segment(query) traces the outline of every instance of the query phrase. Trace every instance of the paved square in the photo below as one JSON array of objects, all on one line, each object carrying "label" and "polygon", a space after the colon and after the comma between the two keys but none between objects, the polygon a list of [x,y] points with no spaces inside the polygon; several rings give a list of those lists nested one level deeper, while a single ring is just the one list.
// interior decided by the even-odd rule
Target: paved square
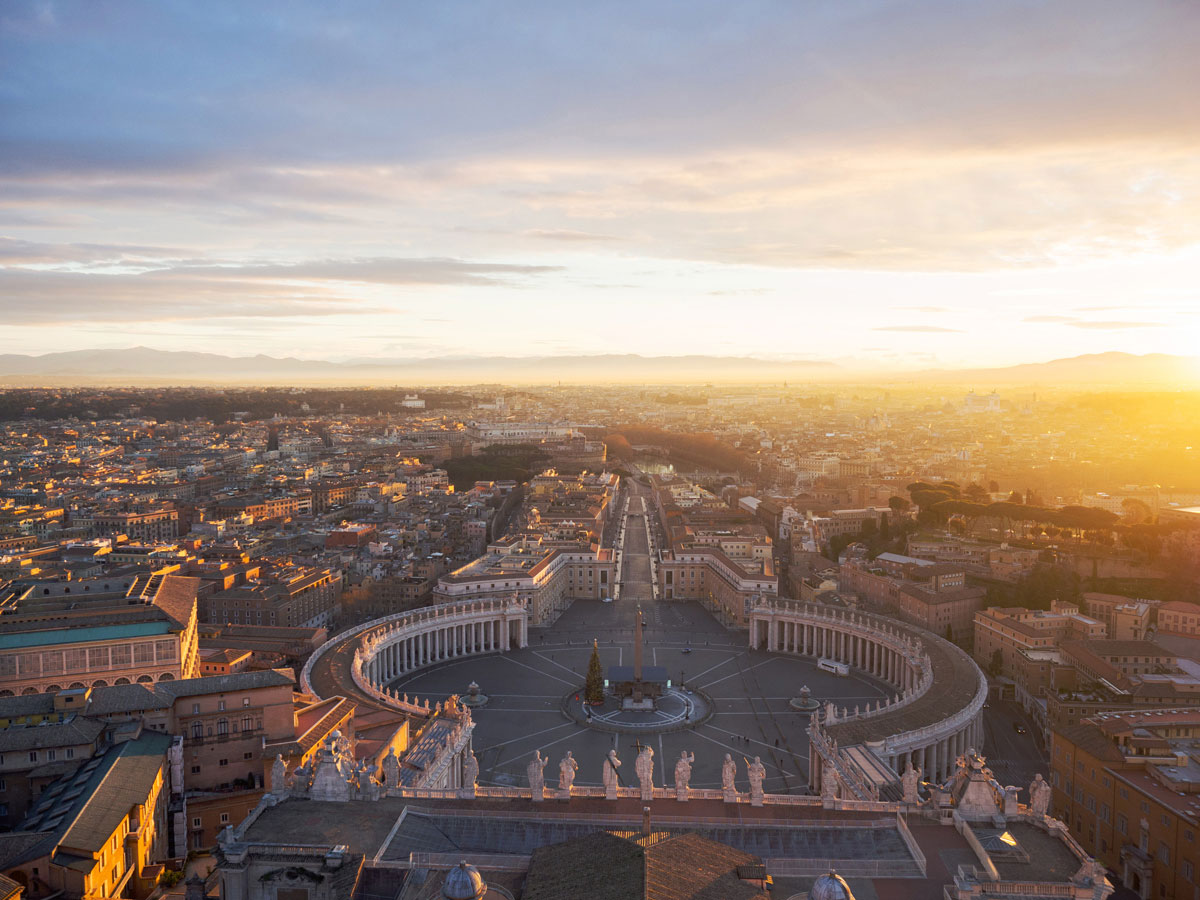
[{"label": "paved square", "polygon": [[435,702],[453,693],[465,694],[468,683],[476,680],[491,701],[475,712],[474,748],[480,764],[481,785],[525,786],[525,766],[536,749],[551,760],[546,769],[547,786],[557,785],[557,764],[568,749],[580,763],[576,784],[599,785],[605,754],[614,746],[623,764],[621,775],[625,784],[636,784],[632,764],[642,742],[649,743],[655,753],[656,785],[673,785],[673,766],[683,749],[696,754],[691,786],[719,789],[721,762],[728,751],[738,763],[738,789],[748,791],[745,761],[759,755],[767,769],[766,791],[779,793],[807,791],[809,717],[791,709],[787,702],[808,684],[815,699],[832,699],[840,706],[865,705],[890,696],[894,689],[856,671],[844,678],[816,670],[815,660],[749,650],[744,633],[727,631],[698,602],[641,600],[645,614],[645,656],[647,664],[665,666],[672,682],[703,691],[713,700],[714,715],[702,725],[664,734],[615,734],[591,730],[567,719],[560,708],[564,696],[581,690],[593,640],[597,639],[604,666],[631,663],[636,602],[625,598],[614,603],[576,601],[551,627],[531,628],[527,649],[458,659],[408,675],[392,683],[399,691]]}]

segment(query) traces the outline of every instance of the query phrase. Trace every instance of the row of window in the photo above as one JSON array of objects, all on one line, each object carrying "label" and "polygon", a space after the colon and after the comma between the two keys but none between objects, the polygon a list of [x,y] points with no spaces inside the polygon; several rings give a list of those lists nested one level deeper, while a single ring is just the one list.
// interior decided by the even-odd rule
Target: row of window
[{"label": "row of window", "polygon": [[[190,731],[191,739],[201,739],[206,736],[210,737],[214,735],[214,730],[211,724],[206,728],[202,722],[197,721],[192,723]],[[262,729],[262,720],[254,720],[248,716],[241,718],[241,731],[248,732],[255,729]],[[216,736],[224,736],[231,733],[230,719],[222,718],[216,721]],[[236,735],[239,731],[239,723],[235,719],[232,724],[232,733]]]},{"label": "row of window", "polygon": [[[45,751],[45,760],[51,762],[56,761],[58,757],[58,753],[57,749],[49,749]],[[30,762],[36,763],[40,761],[38,750],[30,750],[28,758]],[[64,758],[69,760],[74,758],[75,754],[74,748],[66,748]],[[5,755],[0,753],[0,766],[5,765]],[[0,791],[6,790],[5,789],[3,780],[0,780]]]}]

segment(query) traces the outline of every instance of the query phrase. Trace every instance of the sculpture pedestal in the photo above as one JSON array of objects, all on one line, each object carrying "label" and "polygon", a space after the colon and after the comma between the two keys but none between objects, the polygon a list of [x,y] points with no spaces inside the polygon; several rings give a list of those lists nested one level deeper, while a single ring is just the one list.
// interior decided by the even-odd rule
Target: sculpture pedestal
[{"label": "sculpture pedestal", "polygon": [[685,802],[689,799],[689,790],[687,786],[677,786],[675,790],[676,796],[676,801]]},{"label": "sculpture pedestal", "polygon": [[729,804],[735,804],[739,802],[739,795],[737,791],[732,789],[725,789],[723,792],[723,802]]},{"label": "sculpture pedestal", "polygon": [[764,805],[764,794],[760,791],[752,791],[750,796],[751,798],[751,806],[760,807]]}]

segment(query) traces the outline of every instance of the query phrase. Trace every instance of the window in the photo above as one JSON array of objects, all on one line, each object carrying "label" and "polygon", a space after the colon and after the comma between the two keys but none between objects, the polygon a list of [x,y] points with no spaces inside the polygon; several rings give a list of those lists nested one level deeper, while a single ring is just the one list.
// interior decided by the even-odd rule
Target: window
[{"label": "window", "polygon": [[192,821],[192,827],[198,829],[202,827],[202,820],[198,817],[194,817]]},{"label": "window", "polygon": [[38,762],[38,755],[36,750],[34,751],[30,751],[29,756],[29,762]]},{"label": "window", "polygon": [[224,812],[220,813],[220,823],[225,824],[229,822],[229,814]]},{"label": "window", "polygon": [[253,753],[251,752],[246,752],[242,755],[245,760],[249,760],[253,758]]},{"label": "window", "polygon": [[66,748],[66,759],[74,759],[74,748]]},{"label": "window", "polygon": [[1160,841],[1157,854],[1158,859],[1164,864],[1169,865],[1170,861],[1170,854],[1169,849],[1165,842]]},{"label": "window", "polygon": [[197,721],[192,723],[191,728],[191,734],[193,739],[201,739],[203,736],[203,727],[201,723]]},{"label": "window", "polygon": [[1127,818],[1122,814],[1118,814],[1116,820],[1116,828],[1119,833],[1123,834],[1127,834]]},{"label": "window", "polygon": [[47,755],[48,761],[56,761],[56,749],[51,749],[47,751]]},{"label": "window", "polygon": [[7,788],[5,779],[0,778],[0,792],[4,792]]},{"label": "window", "polygon": [[192,703],[192,714],[199,714],[200,710],[200,705],[197,703]]},{"label": "window", "polygon": [[217,735],[227,735],[229,731],[228,719],[221,718],[223,719],[218,720],[217,727]]},{"label": "window", "polygon": [[1193,863],[1189,860],[1183,860],[1181,869],[1184,879],[1192,882],[1194,875],[1194,868]]},{"label": "window", "polygon": [[191,774],[197,774],[201,771],[201,767],[198,765],[192,765],[191,768]]},{"label": "window", "polygon": [[250,705],[250,698],[247,697],[242,699],[242,706],[245,707],[249,707]]},{"label": "window", "polygon": [[224,711],[226,707],[224,700],[218,700],[218,711]]},{"label": "window", "polygon": [[228,765],[228,760],[226,759],[220,759],[219,762],[219,766],[224,767]]}]

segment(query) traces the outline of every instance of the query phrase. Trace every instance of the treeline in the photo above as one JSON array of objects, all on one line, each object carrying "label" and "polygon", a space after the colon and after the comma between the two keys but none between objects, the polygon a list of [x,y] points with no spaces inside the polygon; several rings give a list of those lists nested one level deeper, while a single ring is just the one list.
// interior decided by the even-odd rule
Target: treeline
[{"label": "treeline", "polygon": [[1009,521],[1024,521],[1073,530],[1096,529],[1111,529],[1121,518],[1110,511],[1094,507],[1068,506],[1056,508],[1028,504],[1016,501],[1017,493],[1010,495],[1010,500],[985,503],[962,498],[960,488],[956,483],[947,481],[936,484],[916,482],[906,486],[909,494],[925,516],[943,523],[950,515],[960,515],[968,519],[986,517]]},{"label": "treeline", "polygon": [[[17,389],[0,392],[0,421],[31,419],[110,419],[126,416],[132,406],[138,409],[137,416],[165,422],[202,419],[221,424],[233,421],[235,413],[246,413],[239,420],[249,422],[270,418],[277,414],[287,418],[327,415],[369,415],[401,412],[400,402],[415,389],[386,388],[310,389],[298,394],[284,388],[206,390],[193,388],[170,389],[106,389],[72,391],[68,393],[43,390]],[[469,408],[472,401],[469,395],[453,391],[421,392],[427,411]]]},{"label": "treeline", "polygon": [[755,465],[746,454],[709,434],[671,432],[649,426],[637,425],[625,425],[614,428],[603,436],[610,457],[626,460],[632,459],[634,455],[633,444],[660,446],[669,453],[672,462],[679,468],[687,466],[703,469],[715,469],[719,471],[735,471],[747,473],[753,471]]}]

